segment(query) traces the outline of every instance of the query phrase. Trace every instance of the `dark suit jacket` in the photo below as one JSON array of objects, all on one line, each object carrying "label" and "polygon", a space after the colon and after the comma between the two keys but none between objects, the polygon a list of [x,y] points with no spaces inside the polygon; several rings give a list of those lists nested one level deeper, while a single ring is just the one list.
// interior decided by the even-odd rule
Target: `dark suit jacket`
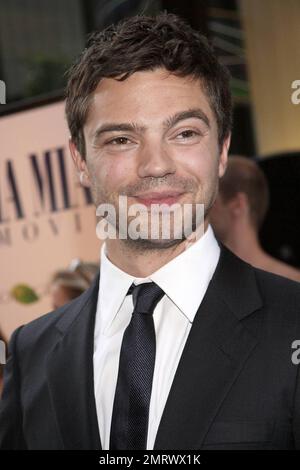
[{"label": "dark suit jacket", "polygon": [[[300,284],[252,267],[221,245],[221,256],[215,272],[195,318],[177,369],[158,430],[154,448],[159,450],[172,449],[300,449],[300,386],[299,367],[292,362],[292,342],[300,338]],[[0,409],[0,449],[101,449],[93,386],[93,335],[99,278],[99,273],[92,286],[78,298],[58,309],[16,330],[10,342],[10,354],[5,370],[5,386]]]}]

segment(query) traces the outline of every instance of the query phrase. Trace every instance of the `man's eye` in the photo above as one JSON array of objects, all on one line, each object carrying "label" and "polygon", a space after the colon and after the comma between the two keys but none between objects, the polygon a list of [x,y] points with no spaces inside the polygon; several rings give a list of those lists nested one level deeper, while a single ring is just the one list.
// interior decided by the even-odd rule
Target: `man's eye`
[{"label": "man's eye", "polygon": [[128,138],[124,137],[117,137],[113,139],[108,142],[108,144],[119,145],[125,145],[129,143],[130,142]]},{"label": "man's eye", "polygon": [[186,130],[182,132],[177,136],[181,139],[187,139],[198,135],[198,133],[192,130]]}]

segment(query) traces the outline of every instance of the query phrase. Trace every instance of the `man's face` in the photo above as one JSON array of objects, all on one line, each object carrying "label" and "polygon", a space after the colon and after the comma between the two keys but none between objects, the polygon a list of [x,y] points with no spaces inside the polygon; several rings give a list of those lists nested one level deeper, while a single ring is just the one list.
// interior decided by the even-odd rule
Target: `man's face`
[{"label": "man's face", "polygon": [[[229,138],[224,144],[220,152],[218,141],[218,131],[215,117],[199,81],[175,76],[163,69],[152,71],[137,72],[124,81],[118,81],[114,79],[102,79],[95,92],[84,129],[86,148],[86,166],[94,202],[96,206],[102,203],[110,203],[114,205],[118,215],[118,196],[123,195],[128,197],[127,201],[128,207],[141,202],[149,208],[151,204],[168,204],[179,203],[182,208],[184,204],[204,204],[206,215],[215,199],[218,183],[218,177],[223,175],[226,166]],[[149,239],[148,246],[167,246],[171,241],[161,239],[156,241]],[[143,246],[147,248],[147,243],[143,239]],[[173,240],[175,244],[181,240]],[[190,231],[196,228],[191,226]]]}]

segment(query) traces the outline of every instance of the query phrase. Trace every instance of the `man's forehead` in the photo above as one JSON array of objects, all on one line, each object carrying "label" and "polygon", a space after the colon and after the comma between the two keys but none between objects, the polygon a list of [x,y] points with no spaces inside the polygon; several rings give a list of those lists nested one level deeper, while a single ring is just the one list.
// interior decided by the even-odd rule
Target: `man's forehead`
[{"label": "man's forehead", "polygon": [[118,81],[117,79],[107,78],[102,79],[95,90],[90,106],[88,118],[86,124],[90,123],[95,120],[104,122],[111,121],[116,119],[120,122],[139,119],[141,125],[148,120],[161,121],[162,124],[169,118],[176,114],[185,112],[194,109],[199,109],[203,114],[207,116],[207,121],[212,121],[212,111],[208,100],[202,89],[201,80],[190,77],[178,77],[165,70],[158,70],[156,71],[149,71],[137,72],[123,81]]}]

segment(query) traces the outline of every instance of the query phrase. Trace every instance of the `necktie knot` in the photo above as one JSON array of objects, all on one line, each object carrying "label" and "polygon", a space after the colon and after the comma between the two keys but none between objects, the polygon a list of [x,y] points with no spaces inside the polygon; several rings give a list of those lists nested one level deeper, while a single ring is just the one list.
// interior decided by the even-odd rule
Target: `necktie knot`
[{"label": "necktie knot", "polygon": [[164,295],[164,291],[156,284],[153,282],[149,283],[144,283],[137,285],[132,284],[127,294],[132,294],[133,297],[134,311],[144,314],[152,314],[157,304],[161,299]]}]

